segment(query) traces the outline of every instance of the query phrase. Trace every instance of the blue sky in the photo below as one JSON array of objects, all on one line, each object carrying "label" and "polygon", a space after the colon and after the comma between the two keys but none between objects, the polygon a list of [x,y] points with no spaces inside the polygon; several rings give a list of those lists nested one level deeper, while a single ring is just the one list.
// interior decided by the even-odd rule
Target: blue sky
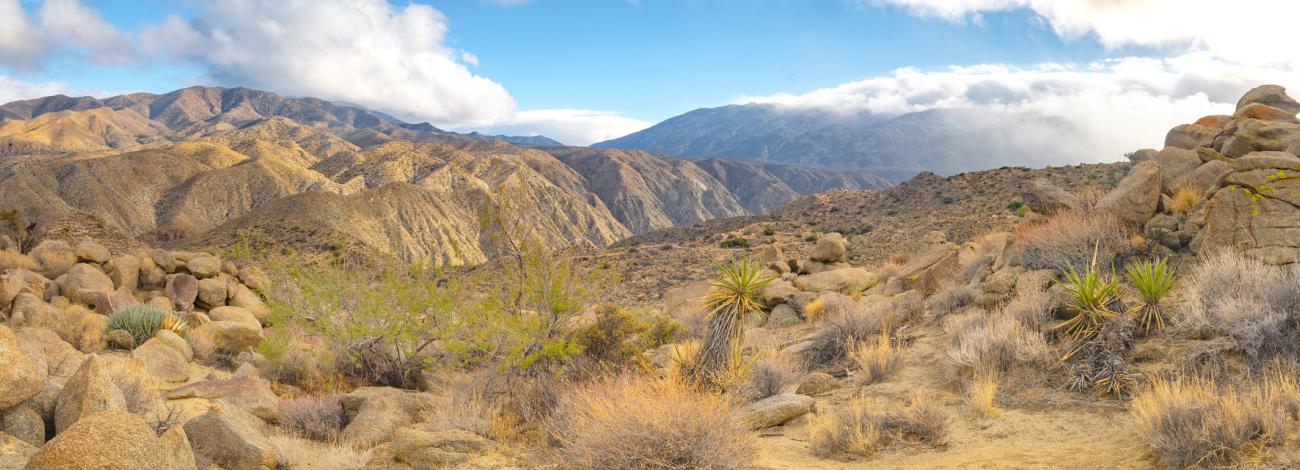
[{"label": "blue sky", "polygon": [[[1292,81],[1298,54],[1285,48],[1288,13],[1248,17],[1257,27],[1223,33],[1233,10],[1254,11],[1249,4],[1228,10],[1209,0],[1145,0],[1131,3],[1096,0],[587,0],[480,0],[397,2],[381,0],[214,0],[209,2],[144,0],[0,0],[0,102],[54,93],[103,95],[131,91],[164,92],[194,84],[255,87],[295,96],[308,95],[355,103],[451,129],[548,135],[582,145],[623,134],[695,108],[753,101],[854,112],[893,114],[940,106],[986,106],[1078,115],[1100,131],[1129,130],[1114,115],[1133,114],[1134,125],[1190,112],[1215,112],[1256,81]],[[1152,140],[1155,127],[1135,131],[1124,140]]]}]

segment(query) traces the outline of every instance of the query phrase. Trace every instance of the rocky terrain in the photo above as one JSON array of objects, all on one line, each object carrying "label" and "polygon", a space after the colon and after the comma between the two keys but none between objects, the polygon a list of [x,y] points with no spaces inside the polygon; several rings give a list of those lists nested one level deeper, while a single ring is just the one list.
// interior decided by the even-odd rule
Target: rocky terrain
[{"label": "rocky terrain", "polygon": [[[1293,468],[1300,464],[1300,379],[1297,207],[1292,171],[1300,171],[1300,105],[1277,86],[1260,86],[1243,96],[1232,116],[1210,116],[1171,129],[1162,148],[1135,151],[1131,163],[1038,169],[1006,168],[946,177],[924,174],[887,190],[833,191],[799,199],[768,215],[735,217],[643,233],[608,248],[559,251],[523,243],[478,270],[438,271],[400,263],[390,271],[363,272],[360,265],[316,263],[236,244],[203,252],[148,247],[148,241],[114,237],[110,223],[53,226],[45,239],[6,211],[0,269],[0,468],[244,469],[613,468]],[[637,193],[613,193],[626,218],[660,214],[669,220],[700,216],[653,201],[681,191],[650,175],[685,173],[700,179],[712,172],[641,153],[567,149],[552,156],[590,185],[642,185]],[[316,168],[326,179],[396,181],[379,188],[399,192],[412,178],[411,154],[456,157],[452,144],[400,140],[371,146]],[[475,141],[464,151],[486,156],[509,144]],[[303,203],[278,209],[282,219],[325,205]],[[311,133],[298,148],[331,147],[329,137]],[[197,150],[194,158],[217,163],[234,156]],[[240,137],[220,132],[209,141],[226,145]],[[561,169],[524,162],[538,175]],[[319,215],[361,223],[363,215]],[[721,344],[722,366],[708,363]],[[327,193],[305,192],[271,204]],[[357,234],[394,229],[361,226]]]},{"label": "rocky terrain", "polygon": [[[601,148],[635,149],[691,157],[721,157],[752,160],[775,164],[789,164],[864,170],[894,180],[906,179],[925,171],[946,175],[1010,165],[1038,167],[1090,160],[1084,149],[1062,148],[1058,143],[1079,141],[1081,134],[1072,124],[1058,117],[1027,113],[1004,114],[970,109],[935,109],[892,116],[847,111],[789,108],[771,104],[754,103],[696,110],[667,120],[640,132],[592,145]],[[917,151],[916,142],[926,142],[924,151]]]},{"label": "rocky terrain", "polygon": [[783,167],[750,167],[745,171],[711,171],[685,160],[644,153],[548,146],[518,146],[501,139],[444,132],[426,124],[408,124],[379,113],[308,98],[287,98],[258,90],[192,87],[163,95],[135,94],[104,99],[56,97],[10,103],[0,107],[0,207],[19,209],[44,226],[93,219],[127,237],[181,246],[229,243],[246,233],[311,252],[345,241],[365,249],[443,265],[485,262],[493,247],[479,235],[479,208],[500,202],[503,190],[548,214],[530,222],[549,246],[604,246],[634,234],[656,229],[770,210],[797,196],[833,187],[886,187],[890,183],[866,174]]}]

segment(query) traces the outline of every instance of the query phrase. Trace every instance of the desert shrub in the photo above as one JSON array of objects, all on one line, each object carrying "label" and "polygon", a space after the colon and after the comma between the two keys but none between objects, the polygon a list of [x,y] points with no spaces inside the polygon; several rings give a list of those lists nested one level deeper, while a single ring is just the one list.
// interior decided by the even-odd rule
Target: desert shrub
[{"label": "desert shrub", "polygon": [[601,363],[612,365],[624,365],[629,364],[648,348],[652,347],[649,332],[650,326],[630,312],[614,304],[606,303],[594,308],[595,321],[576,332],[576,344],[582,348],[583,355]]},{"label": "desert shrub", "polygon": [[1096,335],[1107,320],[1117,316],[1116,307],[1119,300],[1118,296],[1120,287],[1119,281],[1112,276],[1106,278],[1095,266],[1081,273],[1071,266],[1065,274],[1061,285],[1066,292],[1069,299],[1068,307],[1075,315],[1055,328],[1063,330],[1065,334],[1076,341],[1084,341]]},{"label": "desert shrub", "polygon": [[29,221],[25,215],[18,209],[0,210],[0,234],[6,237],[14,243],[13,248],[19,253],[30,253],[40,240],[37,228],[37,224]]},{"label": "desert shrub", "polygon": [[868,384],[877,382],[882,380],[895,371],[901,363],[901,352],[891,342],[887,332],[881,332],[874,341],[861,341],[851,352],[851,358],[858,367],[863,381]]},{"label": "desert shrub", "polygon": [[951,315],[972,302],[978,294],[978,289],[965,283],[951,282],[941,287],[926,300],[926,308],[935,314],[941,316]]},{"label": "desert shrub", "polygon": [[649,330],[647,333],[649,342],[648,347],[652,348],[674,343],[680,340],[686,336],[688,332],[684,326],[670,316],[662,313],[654,313],[650,322]]},{"label": "desert shrub", "polygon": [[167,329],[183,335],[188,331],[188,325],[175,314],[162,308],[146,304],[141,304],[127,307],[114,313],[108,317],[108,330],[124,330],[130,333],[135,340],[135,344],[140,345],[154,336],[157,331]]},{"label": "desert shrub", "polygon": [[718,244],[722,248],[748,248],[751,246],[750,242],[746,239],[738,237],[729,237]]},{"label": "desert shrub", "polygon": [[1129,239],[1123,226],[1111,216],[1104,212],[1062,211],[1040,222],[1031,223],[1017,228],[1015,235],[1017,244],[1020,248],[1021,262],[1029,269],[1051,269],[1064,274],[1071,266],[1077,267],[1096,266],[1107,270],[1129,251]]},{"label": "desert shrub", "polygon": [[32,258],[15,251],[4,250],[0,249],[0,270],[21,269],[30,270],[34,271],[39,269],[39,264]]},{"label": "desert shrub", "polygon": [[1200,202],[1203,195],[1203,188],[1196,188],[1184,186],[1176,190],[1171,197],[1169,211],[1174,214],[1185,214],[1189,212]]},{"label": "desert shrub", "polygon": [[1145,260],[1128,264],[1125,268],[1125,277],[1131,290],[1141,303],[1133,310],[1145,334],[1149,333],[1152,328],[1161,329],[1165,327],[1165,318],[1163,300],[1174,285],[1174,272],[1164,257],[1154,260]]},{"label": "desert shrub", "polygon": [[809,422],[809,437],[811,449],[814,455],[825,458],[844,454],[868,456],[881,449],[900,444],[917,443],[931,445],[941,444],[945,439],[947,417],[940,411],[935,399],[917,394],[905,409],[889,412],[884,412],[862,399],[858,399],[839,410],[819,415]]},{"label": "desert shrub", "polygon": [[1268,265],[1227,250],[1206,256],[1185,278],[1186,300],[1181,309],[1178,322],[1183,329],[1202,335],[1226,335],[1234,340],[1238,348],[1252,355],[1263,353],[1297,352],[1293,339],[1297,332],[1295,321],[1297,301],[1300,301],[1300,278],[1293,269]]},{"label": "desert shrub", "polygon": [[336,361],[334,351],[317,338],[306,335],[299,328],[288,326],[272,329],[256,350],[266,358],[265,364],[257,369],[261,376],[274,382],[296,386],[307,391],[321,391],[331,389],[337,382]]},{"label": "desert shrub", "polygon": [[969,373],[998,373],[1011,371],[1015,366],[1043,364],[1050,360],[1050,350],[1042,335],[1027,328],[1015,318],[1005,314],[996,316],[976,311],[950,318],[945,325],[950,342],[945,352],[948,358]]},{"label": "desert shrub", "polygon": [[723,395],[697,392],[674,381],[627,377],[620,377],[575,388],[561,395],[559,406],[547,427],[553,440],[558,446],[556,454],[561,468],[590,469],[625,468],[652,469],[706,468],[711,469],[744,469],[754,467],[754,438]]},{"label": "desert shrub", "polygon": [[770,353],[755,360],[745,368],[739,382],[731,391],[751,401],[757,401],[780,393],[798,380],[799,375],[796,369],[788,360],[776,353]]},{"label": "desert shrub", "polygon": [[775,235],[775,229],[771,227],[766,227],[762,230],[762,234],[765,236],[771,236]]},{"label": "desert shrub", "polygon": [[1300,392],[1292,375],[1279,375],[1263,377],[1237,386],[1220,384],[1208,379],[1181,377],[1155,380],[1149,389],[1137,395],[1131,406],[1131,412],[1137,424],[1138,432],[1164,464],[1174,468],[1205,467],[1236,467],[1254,464],[1267,448],[1284,442],[1297,417],[1295,404],[1300,402]]},{"label": "desert shrub", "polygon": [[324,470],[361,470],[366,468],[371,458],[371,450],[361,450],[345,445],[332,445],[315,442],[290,435],[275,434],[267,438],[279,464],[287,468],[308,468]]},{"label": "desert shrub", "polygon": [[1057,307],[1054,299],[1045,291],[1036,288],[1021,290],[1002,307],[1002,315],[1011,318],[1031,332],[1042,332],[1049,319],[1051,312]]},{"label": "desert shrub", "polygon": [[344,425],[344,411],[339,397],[335,395],[307,395],[291,399],[281,400],[279,404],[280,422],[280,427],[296,436],[322,442],[332,442],[336,440]]},{"label": "desert shrub", "polygon": [[978,372],[973,378],[967,392],[967,404],[975,415],[981,417],[993,417],[998,413],[997,402],[997,391],[999,383],[999,375],[995,370],[987,372]]},{"label": "desert shrub", "polygon": [[44,275],[53,279],[67,272],[78,261],[71,246],[61,240],[44,240],[33,248],[27,254],[40,263]]},{"label": "desert shrub", "polygon": [[712,290],[702,298],[703,308],[708,314],[708,326],[701,344],[701,348],[694,364],[694,379],[705,382],[711,380],[709,376],[726,370],[738,363],[742,346],[744,325],[749,317],[762,314],[763,304],[758,294],[773,278],[760,261],[751,257],[740,257],[718,266],[718,273],[711,282]]},{"label": "desert shrub", "polygon": [[[807,370],[815,370],[847,365],[853,348],[861,342],[874,339],[880,334],[889,332],[901,325],[904,316],[896,304],[887,300],[877,302],[867,305],[844,296],[843,300],[830,300],[822,321],[818,323],[817,329],[800,352],[801,365]],[[841,299],[832,295],[831,299]]]}]

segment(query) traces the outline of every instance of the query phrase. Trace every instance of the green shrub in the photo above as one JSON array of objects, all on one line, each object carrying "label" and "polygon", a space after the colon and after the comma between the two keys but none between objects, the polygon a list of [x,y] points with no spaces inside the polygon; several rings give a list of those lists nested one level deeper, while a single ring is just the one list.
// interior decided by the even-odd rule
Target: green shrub
[{"label": "green shrub", "polygon": [[1081,274],[1072,265],[1064,275],[1065,280],[1062,284],[1070,299],[1069,307],[1076,315],[1056,327],[1063,330],[1072,338],[1080,341],[1088,339],[1096,335],[1105,321],[1118,315],[1112,308],[1118,298],[1119,282],[1115,279],[1104,279],[1096,268],[1090,268]]},{"label": "green shrub", "polygon": [[727,370],[739,363],[739,358],[744,326],[748,317],[762,313],[762,303],[758,295],[759,291],[774,279],[761,261],[751,257],[739,257],[719,266],[717,275],[712,281],[712,290],[702,298],[703,309],[707,314],[708,325],[700,352],[695,363],[694,380],[713,381],[714,375]]},{"label": "green shrub", "polygon": [[1145,260],[1128,264],[1125,269],[1125,276],[1129,285],[1142,303],[1133,309],[1145,333],[1149,333],[1153,326],[1158,329],[1165,327],[1164,314],[1164,308],[1161,302],[1172,288],[1175,278],[1173,270],[1168,264],[1167,259],[1161,258],[1154,260]]},{"label": "green shrub", "polygon": [[720,243],[720,247],[725,248],[749,248],[751,245],[749,241],[743,238],[733,236],[728,238],[724,240]]},{"label": "green shrub", "polygon": [[622,365],[630,363],[649,347],[649,326],[629,312],[612,303],[605,303],[596,307],[594,311],[596,318],[593,323],[577,332],[576,342],[582,349],[584,355],[600,362],[615,365]]},{"label": "green shrub", "polygon": [[765,227],[762,232],[763,235],[767,236],[771,236],[775,235],[775,229],[771,227]]},{"label": "green shrub", "polygon": [[156,332],[162,329],[169,329],[183,335],[188,326],[171,312],[155,306],[142,304],[125,308],[114,313],[108,319],[108,330],[124,330],[130,333],[134,340],[136,345],[140,345],[154,336]]}]

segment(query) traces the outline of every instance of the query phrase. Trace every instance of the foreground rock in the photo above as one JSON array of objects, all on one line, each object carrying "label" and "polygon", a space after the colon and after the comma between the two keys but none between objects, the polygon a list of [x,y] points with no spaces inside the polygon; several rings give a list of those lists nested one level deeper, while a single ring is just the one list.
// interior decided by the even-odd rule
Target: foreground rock
[{"label": "foreground rock", "polygon": [[12,436],[0,434],[0,469],[10,470],[11,469],[23,469],[34,455],[40,450],[38,447]]},{"label": "foreground rock", "polygon": [[208,412],[185,423],[184,429],[197,453],[226,470],[273,470],[277,468],[278,462],[273,448],[265,433],[265,424],[256,417],[234,407],[218,405],[214,405]]},{"label": "foreground rock", "polygon": [[55,429],[60,433],[69,428],[84,416],[109,411],[125,409],[125,401],[121,392],[111,379],[102,359],[95,355],[90,355],[59,393],[55,408]]},{"label": "foreground rock", "polygon": [[791,393],[782,393],[759,401],[752,404],[744,410],[744,422],[752,429],[760,429],[780,425],[790,420],[806,414],[814,409],[815,401],[812,397]]},{"label": "foreground rock", "polygon": [[166,448],[152,430],[139,417],[122,410],[112,410],[85,417],[59,434],[32,457],[26,468],[31,470],[52,469],[92,469],[149,470],[181,468],[167,458]]},{"label": "foreground rock", "polygon": [[25,401],[40,392],[46,373],[39,364],[23,354],[19,347],[17,338],[9,328],[0,325],[0,410],[5,410],[13,407]]}]

